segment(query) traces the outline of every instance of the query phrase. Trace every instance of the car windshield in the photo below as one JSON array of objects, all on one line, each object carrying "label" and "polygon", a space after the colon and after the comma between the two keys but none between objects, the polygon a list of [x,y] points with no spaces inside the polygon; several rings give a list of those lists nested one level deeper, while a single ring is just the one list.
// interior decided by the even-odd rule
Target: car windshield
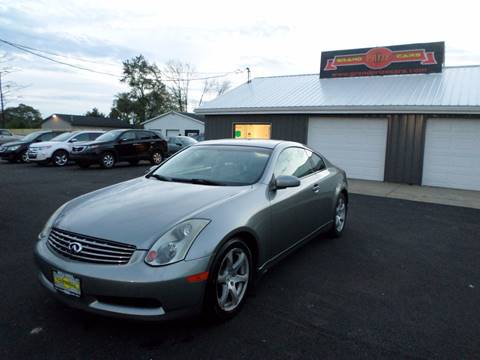
[{"label": "car windshield", "polygon": [[271,153],[270,149],[256,147],[236,146],[224,146],[215,145],[211,146],[194,146],[186,149],[167,161],[151,174],[149,176],[166,181],[188,182],[209,185],[227,185],[238,186],[254,184],[261,178]]},{"label": "car windshield", "polygon": [[115,130],[104,133],[94,140],[96,141],[103,142],[115,140],[124,130]]},{"label": "car windshield", "polygon": [[37,132],[39,131],[28,134],[21,140],[27,142],[35,140],[36,137],[44,133],[42,132]]},{"label": "car windshield", "polygon": [[51,139],[50,141],[57,142],[62,142],[67,140],[71,137],[73,133],[71,132],[65,132],[67,133],[63,133]]}]

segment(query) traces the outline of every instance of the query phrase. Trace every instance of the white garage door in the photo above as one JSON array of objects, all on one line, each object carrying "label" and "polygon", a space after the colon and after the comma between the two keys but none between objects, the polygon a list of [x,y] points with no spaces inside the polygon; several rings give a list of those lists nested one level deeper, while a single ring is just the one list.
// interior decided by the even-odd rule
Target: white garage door
[{"label": "white garage door", "polygon": [[476,190],[480,190],[480,120],[462,119],[431,119],[427,120],[423,172],[423,184],[426,185],[464,189]]},{"label": "white garage door", "polygon": [[313,117],[309,119],[308,140],[308,145],[325,156],[330,161],[346,171],[347,177],[351,178],[383,181],[384,177],[384,171],[385,155],[387,135],[387,119],[348,118],[350,119],[333,118],[325,118]]}]

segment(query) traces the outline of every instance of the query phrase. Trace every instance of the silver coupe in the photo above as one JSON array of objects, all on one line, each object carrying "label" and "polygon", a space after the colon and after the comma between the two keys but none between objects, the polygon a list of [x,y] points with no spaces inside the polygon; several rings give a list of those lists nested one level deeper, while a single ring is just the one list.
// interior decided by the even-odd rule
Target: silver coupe
[{"label": "silver coupe", "polygon": [[35,246],[35,258],[38,265],[40,282],[54,296],[70,306],[106,315],[157,320],[195,313],[202,311],[217,320],[226,320],[237,314],[243,305],[255,278],[300,245],[326,231],[336,238],[344,232],[348,202],[348,192],[345,172],[331,164],[326,158],[301,144],[293,142],[268,140],[229,140],[204,141],[188,147],[149,171],[146,175],[80,196],[61,206],[48,220]]}]

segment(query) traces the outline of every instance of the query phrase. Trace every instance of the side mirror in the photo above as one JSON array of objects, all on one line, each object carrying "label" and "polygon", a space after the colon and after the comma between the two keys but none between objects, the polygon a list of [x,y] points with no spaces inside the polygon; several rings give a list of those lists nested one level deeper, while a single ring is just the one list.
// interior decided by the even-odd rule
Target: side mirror
[{"label": "side mirror", "polygon": [[73,143],[79,141],[75,138],[72,139],[68,142]]},{"label": "side mirror", "polygon": [[297,187],[300,185],[300,181],[297,177],[293,176],[285,175],[281,175],[274,179],[274,190],[281,189],[289,188],[293,187]]},{"label": "side mirror", "polygon": [[182,143],[176,143],[176,145],[182,147],[183,146]]}]

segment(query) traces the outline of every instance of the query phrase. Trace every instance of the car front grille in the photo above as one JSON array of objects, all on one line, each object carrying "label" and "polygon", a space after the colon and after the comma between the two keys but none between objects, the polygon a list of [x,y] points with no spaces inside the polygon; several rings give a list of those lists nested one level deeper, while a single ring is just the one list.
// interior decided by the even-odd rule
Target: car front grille
[{"label": "car front grille", "polygon": [[48,245],[56,252],[66,257],[76,260],[84,262],[103,264],[114,264],[118,265],[127,264],[136,249],[133,245],[124,244],[95,238],[77,234],[53,228],[50,233],[48,240]]}]

